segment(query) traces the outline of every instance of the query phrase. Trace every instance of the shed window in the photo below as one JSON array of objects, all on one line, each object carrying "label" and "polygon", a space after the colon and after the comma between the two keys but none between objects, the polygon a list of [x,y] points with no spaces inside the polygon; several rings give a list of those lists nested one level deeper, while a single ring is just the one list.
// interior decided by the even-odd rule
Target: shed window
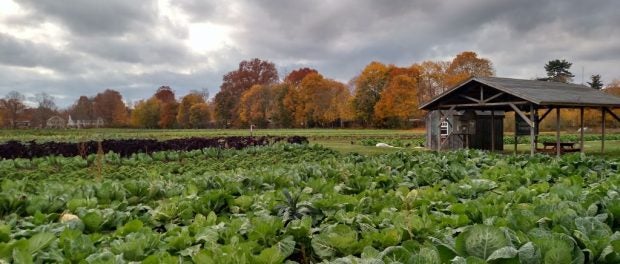
[{"label": "shed window", "polygon": [[440,135],[443,136],[448,136],[449,134],[449,123],[446,121],[445,121],[441,123],[440,128]]}]

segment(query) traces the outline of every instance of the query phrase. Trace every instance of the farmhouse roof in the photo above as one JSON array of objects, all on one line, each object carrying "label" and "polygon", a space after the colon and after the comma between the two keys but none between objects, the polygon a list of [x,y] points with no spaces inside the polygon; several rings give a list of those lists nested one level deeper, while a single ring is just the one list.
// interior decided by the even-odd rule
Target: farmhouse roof
[{"label": "farmhouse roof", "polygon": [[614,96],[592,88],[582,85],[533,80],[491,77],[473,77],[461,83],[429,101],[421,106],[420,109],[436,109],[441,102],[449,98],[454,99],[454,95],[465,93],[469,90],[480,89],[477,87],[489,87],[506,94],[539,106],[556,107],[620,107],[620,97]]}]

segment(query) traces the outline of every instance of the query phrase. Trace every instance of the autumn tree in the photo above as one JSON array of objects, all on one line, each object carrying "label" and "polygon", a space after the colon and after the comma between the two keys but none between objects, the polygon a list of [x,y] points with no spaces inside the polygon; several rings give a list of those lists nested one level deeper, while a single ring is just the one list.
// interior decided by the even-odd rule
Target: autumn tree
[{"label": "autumn tree", "polygon": [[562,60],[556,59],[548,62],[544,67],[547,73],[548,77],[543,80],[567,83],[571,82],[574,76],[569,70],[572,65],[573,64],[563,59]]},{"label": "autumn tree", "polygon": [[402,74],[404,75],[398,75],[391,79],[389,84],[383,91],[380,99],[375,106],[375,118],[381,126],[388,127],[401,127],[407,123],[409,119],[417,117],[417,118],[421,117],[421,112],[418,108],[417,87],[417,81],[415,77],[410,76]]},{"label": "autumn tree", "polygon": [[206,128],[208,125],[210,121],[210,108],[208,104],[203,102],[202,103],[198,103],[191,106],[189,110],[189,123],[192,128]]},{"label": "autumn tree", "polygon": [[615,95],[616,96],[620,96],[620,79],[614,79],[612,82],[607,85],[603,91],[609,94]]},{"label": "autumn tree", "polygon": [[298,103],[296,111],[296,122],[309,127],[316,127],[314,126],[324,127],[335,124],[335,122],[344,120],[347,112],[347,103],[350,99],[350,95],[349,91],[344,84],[330,79],[326,79],[321,75],[317,73],[310,73],[301,82],[297,96]]},{"label": "autumn tree", "polygon": [[93,105],[93,100],[88,98],[87,96],[80,96],[78,100],[68,109],[68,112],[72,118],[72,119],[77,120],[92,120],[96,118],[94,118]]},{"label": "autumn tree", "polygon": [[587,83],[590,87],[594,89],[599,90],[603,88],[603,84],[601,80],[601,76],[598,74],[591,76],[591,82],[587,82]]},{"label": "autumn tree", "polygon": [[269,116],[268,116],[272,101],[272,88],[268,85],[255,85],[242,94],[239,106],[239,118],[243,125],[256,125],[259,127],[267,127],[269,120]]},{"label": "autumn tree", "polygon": [[158,128],[160,119],[160,115],[161,101],[154,97],[149,98],[151,99],[146,100],[142,100],[136,103],[132,112],[131,117],[131,121],[132,125],[136,127],[153,129],[154,128]]},{"label": "autumn tree", "polygon": [[287,98],[292,95],[295,91],[295,86],[287,82],[276,84],[272,85],[271,90],[271,95],[273,100],[270,107],[269,111],[269,115],[272,122],[275,126],[280,127],[294,127],[294,111],[295,107],[291,105],[292,101],[287,103]]},{"label": "autumn tree", "polygon": [[112,126],[117,127],[126,125],[129,119],[128,114],[127,108],[125,104],[122,99],[122,95],[117,91],[108,89],[103,92],[96,95],[93,100],[93,108],[94,116],[98,118],[101,117],[104,121],[107,126]]},{"label": "autumn tree", "polygon": [[44,92],[35,95],[34,99],[37,103],[37,108],[34,109],[33,114],[33,123],[38,127],[45,127],[48,119],[57,114],[57,107],[54,100],[54,97]]},{"label": "autumn tree", "polygon": [[158,124],[160,128],[172,128],[176,126],[177,117],[178,109],[178,103],[175,98],[175,94],[173,90],[168,86],[160,86],[152,97],[160,101],[160,116]]},{"label": "autumn tree", "polygon": [[199,93],[195,92],[191,92],[185,96],[181,100],[181,102],[178,107],[177,122],[181,128],[193,128],[190,122],[190,111],[191,107],[197,104],[205,103],[203,95]]},{"label": "autumn tree", "polygon": [[360,75],[356,78],[355,85],[355,93],[353,105],[357,119],[362,122],[366,126],[370,124],[374,115],[374,108],[376,103],[380,98],[381,93],[388,82],[389,78],[389,67],[379,62],[372,62],[366,66]]},{"label": "autumn tree", "polygon": [[242,94],[254,85],[267,85],[276,83],[278,80],[278,74],[274,64],[270,62],[261,60],[256,58],[256,59],[241,62],[237,70],[227,73],[223,78],[223,82],[218,93],[215,96],[214,101],[216,108],[216,117],[219,122],[225,125],[231,124],[234,125],[239,125],[238,111],[239,103]]},{"label": "autumn tree", "polygon": [[415,64],[411,67],[417,68],[420,75],[417,80],[418,88],[418,97],[419,103],[423,103],[428,101],[437,96],[446,90],[448,86],[446,79],[448,75],[447,70],[451,62],[441,61],[436,62],[432,61],[425,61],[419,64]]},{"label": "autumn tree", "polygon": [[301,84],[302,80],[309,74],[314,73],[318,73],[318,71],[314,69],[305,67],[306,68],[301,68],[293,71],[286,76],[284,81],[293,85],[293,86],[297,86]]},{"label": "autumn tree", "polygon": [[9,123],[12,129],[16,127],[16,123],[21,115],[27,108],[24,103],[25,97],[20,93],[16,91],[11,91],[6,95],[4,99],[0,100],[0,108],[4,113],[4,117]]},{"label": "autumn tree", "polygon": [[472,77],[485,77],[494,76],[495,72],[491,61],[485,58],[479,58],[475,52],[470,51],[466,51],[457,55],[448,66],[447,71],[447,78],[446,82],[449,87],[451,87]]}]

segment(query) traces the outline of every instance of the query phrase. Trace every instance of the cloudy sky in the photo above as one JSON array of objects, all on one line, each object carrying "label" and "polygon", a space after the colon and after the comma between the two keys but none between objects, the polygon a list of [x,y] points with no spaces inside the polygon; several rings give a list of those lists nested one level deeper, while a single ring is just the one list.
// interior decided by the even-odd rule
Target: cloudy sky
[{"label": "cloudy sky", "polygon": [[181,96],[192,90],[209,89],[212,96],[218,91],[223,74],[236,68],[240,61],[257,57],[275,62],[281,75],[300,67],[313,67],[328,77],[346,82],[359,73],[364,66],[374,60],[403,66],[426,60],[447,60],[462,51],[471,50],[493,61],[498,76],[524,78],[544,76],[543,65],[549,60],[559,58],[573,62],[572,72],[576,75],[575,82],[580,83],[583,69],[586,77],[596,73],[602,74],[605,84],[620,75],[620,0],[587,1],[579,0],[473,0],[461,1],[407,0],[375,1],[367,0],[309,1],[265,0],[254,1],[178,0],[110,0],[100,1],[78,0],[0,0],[0,97],[15,89],[30,97],[42,91],[55,96],[59,106],[65,107],[73,103],[79,95],[92,96],[108,87],[120,91],[128,102],[148,97],[161,85],[169,85]]}]

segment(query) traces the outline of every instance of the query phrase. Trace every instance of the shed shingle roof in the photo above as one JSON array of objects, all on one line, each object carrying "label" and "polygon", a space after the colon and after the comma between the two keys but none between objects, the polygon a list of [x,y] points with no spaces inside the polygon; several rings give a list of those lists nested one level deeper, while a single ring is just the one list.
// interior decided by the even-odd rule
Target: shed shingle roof
[{"label": "shed shingle roof", "polygon": [[438,96],[419,108],[425,109],[439,101],[444,97],[455,92],[461,88],[466,86],[472,82],[477,82],[531,102],[537,105],[546,106],[577,106],[594,107],[598,106],[615,107],[620,107],[620,97],[605,93],[601,91],[582,85],[532,80],[492,77],[475,77],[466,81]]}]

